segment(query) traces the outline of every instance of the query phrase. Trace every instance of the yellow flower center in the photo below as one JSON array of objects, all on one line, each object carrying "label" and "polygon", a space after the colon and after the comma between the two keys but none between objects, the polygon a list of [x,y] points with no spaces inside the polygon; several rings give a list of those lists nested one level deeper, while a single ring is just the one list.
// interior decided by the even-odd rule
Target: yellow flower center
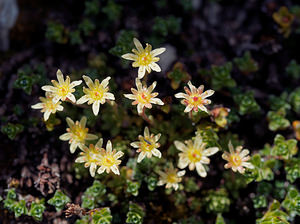
[{"label": "yellow flower center", "polygon": [[88,130],[87,128],[82,128],[79,124],[75,124],[75,125],[70,131],[72,134],[72,140],[79,142],[83,142],[82,143],[85,141]]},{"label": "yellow flower center", "polygon": [[175,183],[179,182],[177,175],[175,172],[171,172],[173,173],[168,173],[166,179],[168,184],[169,183]]},{"label": "yellow flower center", "polygon": [[141,142],[141,151],[147,152],[151,152],[155,147],[155,142],[153,141],[154,140],[148,137],[145,138],[143,138],[143,140]]},{"label": "yellow flower center", "polygon": [[188,104],[193,105],[195,107],[200,106],[198,105],[202,105],[202,97],[201,99],[200,95],[196,94],[198,95],[191,95],[189,98]]},{"label": "yellow flower center", "polygon": [[152,56],[151,56],[150,52],[144,52],[140,54],[138,59],[138,63],[141,65],[146,66],[150,64],[153,60]]},{"label": "yellow flower center", "polygon": [[101,163],[101,165],[108,167],[110,167],[116,164],[116,159],[111,155],[107,155],[103,157]]},{"label": "yellow flower center", "polygon": [[98,154],[99,156],[99,152],[94,149],[96,148],[90,148],[88,152],[86,154],[86,160],[91,163],[96,163],[99,159]]},{"label": "yellow flower center", "polygon": [[105,94],[108,90],[108,88],[104,88],[100,85],[99,85],[97,86],[96,86],[88,92],[88,94],[92,100],[93,99],[94,101],[101,100],[104,96],[104,92]]},{"label": "yellow flower center", "polygon": [[59,102],[55,104],[54,102],[53,104],[52,98],[47,98],[44,102],[44,109],[46,110],[55,111],[59,103]]},{"label": "yellow flower center", "polygon": [[195,163],[200,161],[202,157],[202,153],[199,149],[191,148],[188,151],[188,158],[191,162]]},{"label": "yellow flower center", "polygon": [[237,167],[241,165],[242,164],[242,160],[241,157],[237,154],[234,154],[230,155],[229,161],[232,165]]},{"label": "yellow flower center", "polygon": [[146,92],[140,92],[142,93],[138,93],[137,98],[138,102],[145,104],[150,103],[151,98],[153,98],[150,96],[152,95]]},{"label": "yellow flower center", "polygon": [[69,85],[65,84],[58,86],[57,96],[58,95],[62,97],[65,97],[70,92],[70,88]]}]

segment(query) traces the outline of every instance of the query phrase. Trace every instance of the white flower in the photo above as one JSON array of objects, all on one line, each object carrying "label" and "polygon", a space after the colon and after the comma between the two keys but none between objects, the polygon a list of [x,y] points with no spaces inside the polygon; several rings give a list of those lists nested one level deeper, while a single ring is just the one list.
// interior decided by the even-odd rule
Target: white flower
[{"label": "white flower", "polygon": [[88,104],[93,104],[92,108],[94,115],[98,115],[100,104],[104,104],[107,100],[115,100],[115,98],[113,94],[108,92],[109,88],[108,87],[109,81],[111,77],[109,77],[105,78],[100,84],[98,79],[96,79],[94,84],[90,77],[86,76],[82,76],[89,88],[87,88],[83,87],[83,92],[86,94],[80,98],[77,102],[77,104],[82,104],[88,101]]},{"label": "white flower", "polygon": [[186,168],[188,165],[190,170],[194,170],[196,166],[197,173],[202,177],[206,177],[207,173],[203,165],[204,164],[209,164],[211,160],[207,157],[216,153],[219,149],[215,147],[206,148],[206,143],[203,143],[201,135],[197,135],[194,141],[190,140],[185,141],[185,144],[179,141],[175,141],[174,143],[177,149],[181,151],[181,153],[179,153],[179,158],[178,167],[182,169]]},{"label": "white flower", "polygon": [[182,178],[185,174],[185,170],[183,170],[178,172],[177,173],[178,169],[174,169],[173,165],[172,163],[170,168],[165,170],[165,172],[159,171],[158,173],[160,174],[160,178],[157,184],[158,186],[162,186],[162,185],[166,184],[166,188],[170,188],[172,187],[176,190],[177,190],[179,186],[178,183],[181,182]]},{"label": "white flower", "polygon": [[53,86],[47,85],[42,87],[43,90],[47,92],[50,92],[53,96],[53,102],[56,103],[60,100],[64,101],[67,99],[68,99],[74,103],[76,102],[75,96],[71,93],[75,92],[75,91],[74,87],[79,85],[83,82],[81,80],[77,81],[74,81],[70,83],[70,78],[71,77],[67,76],[65,81],[62,73],[61,70],[58,69],[57,74],[57,78],[58,82],[55,80],[50,81],[52,82]]},{"label": "white flower", "polygon": [[148,44],[147,42],[145,50],[142,45],[138,39],[134,38],[133,41],[135,45],[136,49],[131,50],[135,54],[129,53],[122,55],[122,58],[134,61],[132,64],[132,67],[139,67],[138,72],[138,78],[141,79],[143,78],[146,72],[150,73],[152,69],[153,70],[157,72],[161,72],[161,69],[157,63],[160,59],[159,57],[155,57],[163,53],[166,49],[164,48],[158,48],[154,50],[152,50],[152,46]]},{"label": "white flower", "polygon": [[144,132],[144,136],[139,135],[139,141],[135,142],[132,142],[130,145],[135,148],[138,148],[137,152],[139,152],[140,153],[137,160],[138,164],[140,162],[147,156],[147,158],[151,158],[152,156],[153,155],[159,158],[161,158],[161,153],[157,148],[161,147],[160,146],[159,142],[158,144],[159,137],[160,139],[161,134],[158,134],[154,136],[154,134],[150,134],[148,127],[145,127]]}]

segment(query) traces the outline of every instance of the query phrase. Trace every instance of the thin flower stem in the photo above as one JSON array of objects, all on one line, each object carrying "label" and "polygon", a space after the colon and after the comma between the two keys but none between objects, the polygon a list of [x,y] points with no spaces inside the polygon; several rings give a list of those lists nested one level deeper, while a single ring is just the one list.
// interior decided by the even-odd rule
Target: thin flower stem
[{"label": "thin flower stem", "polygon": [[189,117],[192,121],[193,118],[192,109],[189,113]]},{"label": "thin flower stem", "polygon": [[148,118],[145,112],[145,108],[144,106],[142,113],[140,114],[139,115],[146,121],[151,125],[152,125],[152,121]]}]

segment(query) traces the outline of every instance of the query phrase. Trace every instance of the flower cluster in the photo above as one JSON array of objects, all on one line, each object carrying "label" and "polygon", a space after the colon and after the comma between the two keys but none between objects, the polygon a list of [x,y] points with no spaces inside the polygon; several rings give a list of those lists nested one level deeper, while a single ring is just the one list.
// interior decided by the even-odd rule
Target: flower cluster
[{"label": "flower cluster", "polygon": [[93,104],[92,108],[94,115],[98,115],[100,104],[104,104],[108,100],[115,100],[114,95],[108,92],[109,88],[108,87],[109,81],[111,77],[106,77],[100,84],[97,78],[94,83],[90,77],[83,75],[83,78],[89,88],[83,87],[83,92],[86,94],[83,96],[76,102],[76,98],[73,94],[75,91],[75,87],[81,84],[82,80],[70,82],[70,78],[68,75],[65,80],[62,72],[58,69],[57,73],[57,77],[58,83],[55,79],[51,81],[54,86],[48,85],[42,86],[42,90],[46,91],[46,98],[40,97],[41,102],[31,106],[34,109],[43,109],[40,111],[44,113],[44,121],[48,120],[50,115],[56,113],[56,111],[63,111],[63,106],[61,105],[61,101],[68,101],[74,104],[82,104],[88,101],[88,104]]},{"label": "flower cluster", "polygon": [[102,138],[95,144],[97,145],[90,144],[89,147],[85,146],[83,147],[79,157],[74,161],[77,163],[84,163],[84,166],[89,169],[91,176],[94,177],[98,165],[100,167],[97,171],[98,174],[101,174],[106,171],[108,173],[112,172],[117,175],[121,175],[120,174],[118,167],[119,164],[120,166],[121,160],[118,159],[123,156],[124,153],[120,151],[113,149],[111,141],[107,141],[106,149],[102,148],[103,143],[103,139]]},{"label": "flower cluster", "polygon": [[[32,106],[35,109],[41,109],[44,114],[44,120],[48,119],[51,113],[55,113],[63,110],[62,101],[68,101],[76,105],[80,105],[86,103],[92,106],[92,110],[95,116],[99,113],[100,105],[105,103],[106,101],[115,100],[114,94],[109,92],[109,81],[112,77],[107,77],[100,82],[97,78],[93,81],[90,77],[83,75],[82,77],[88,87],[83,87],[84,95],[77,100],[73,94],[76,86],[80,85],[82,81],[75,81],[71,82],[68,75],[65,80],[63,75],[59,69],[57,72],[57,81],[52,80],[53,86],[48,85],[41,87],[46,93],[46,98],[40,97],[41,102]],[[84,167],[89,168],[90,175],[94,177],[97,171],[98,174],[113,172],[116,176],[120,174],[118,166],[122,163],[120,159],[124,153],[113,148],[111,141],[107,141],[106,148],[103,147],[103,140],[101,137],[96,144],[87,144],[88,141],[92,141],[98,139],[98,135],[90,134],[88,128],[86,128],[87,118],[83,116],[80,121],[74,121],[67,116],[66,121],[68,125],[67,132],[58,137],[63,141],[68,141],[70,145],[70,152],[74,153],[78,147],[81,151],[75,163],[84,163]],[[134,37],[133,41],[136,47],[131,51],[135,54],[130,53],[122,55],[123,58],[134,61],[132,67],[139,67],[138,72],[138,76],[135,80],[137,89],[131,88],[132,94],[123,94],[126,98],[133,100],[132,105],[137,105],[138,114],[151,124],[153,122],[145,115],[145,108],[151,109],[153,104],[164,105],[163,101],[157,97],[158,93],[153,91],[158,83],[155,81],[147,88],[146,77],[142,82],[140,79],[153,70],[158,72],[162,71],[156,62],[160,61],[157,56],[165,51],[165,48],[152,49],[151,45],[147,44],[145,50],[138,40]],[[191,170],[195,169],[200,177],[207,177],[207,169],[210,162],[209,157],[215,154],[219,151],[219,147],[207,147],[207,143],[199,133],[194,138],[185,142],[175,141],[174,144],[179,151],[179,155],[178,168],[183,169],[187,167]],[[220,108],[209,111],[206,106],[212,102],[207,97],[214,95],[214,90],[208,90],[204,91],[204,86],[200,85],[197,89],[189,80],[188,87],[184,87],[185,93],[179,93],[175,94],[175,98],[182,98],[181,103],[186,106],[184,112],[189,112],[192,116],[192,111],[196,112],[203,111],[211,115],[219,126],[225,127],[227,122],[226,120],[229,110]],[[162,152],[157,148],[161,147],[159,142],[161,135],[160,133],[156,134],[150,133],[149,128],[145,126],[143,135],[138,135],[138,140],[130,144],[138,152],[137,163],[141,163],[145,157],[150,158],[154,156],[158,158],[162,158]],[[248,150],[244,149],[243,151],[240,145],[235,152],[230,141],[229,146],[229,152],[224,152],[222,157],[229,162],[225,165],[226,169],[231,167],[234,172],[238,171],[244,173],[245,167],[251,169],[253,165],[247,162],[250,158]],[[166,188],[173,188],[177,190],[182,179],[185,174],[186,170],[178,170],[172,164],[163,171],[157,171],[160,177],[157,186],[166,185]]]}]

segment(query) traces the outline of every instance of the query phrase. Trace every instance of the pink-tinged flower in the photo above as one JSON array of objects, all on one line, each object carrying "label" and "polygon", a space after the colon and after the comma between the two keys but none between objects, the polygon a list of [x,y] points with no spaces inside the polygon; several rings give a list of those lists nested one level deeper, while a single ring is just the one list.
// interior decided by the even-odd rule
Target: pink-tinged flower
[{"label": "pink-tinged flower", "polygon": [[81,80],[77,81],[74,81],[70,83],[70,78],[71,77],[67,76],[65,81],[62,73],[61,70],[58,69],[57,74],[57,78],[58,82],[55,80],[51,80],[53,86],[48,85],[44,86],[42,86],[42,89],[47,92],[50,92],[53,96],[53,102],[56,103],[61,100],[64,101],[67,99],[68,99],[74,103],[76,102],[75,96],[71,93],[75,92],[75,91],[74,87],[79,85],[83,82]]},{"label": "pink-tinged flower", "polygon": [[94,115],[98,115],[100,104],[104,104],[107,100],[115,100],[115,98],[113,94],[108,92],[109,88],[108,85],[111,77],[108,77],[104,79],[100,84],[98,79],[96,79],[94,83],[89,76],[83,76],[83,78],[89,88],[87,88],[83,87],[83,92],[86,94],[83,96],[78,100],[77,99],[77,104],[82,104],[88,101],[88,104],[93,104],[92,108]]},{"label": "pink-tinged flower", "polygon": [[143,86],[140,80],[138,79],[136,79],[136,83],[137,89],[131,88],[131,90],[133,94],[124,94],[125,97],[129,99],[134,100],[132,103],[132,105],[137,105],[137,110],[140,115],[143,111],[144,106],[145,107],[150,109],[152,108],[152,104],[164,105],[164,103],[158,98],[154,98],[159,94],[156,92],[152,93],[152,92],[155,87],[157,83],[156,80],[148,89],[147,86]]},{"label": "pink-tinged flower", "polygon": [[87,118],[85,116],[81,118],[80,122],[78,121],[77,120],[74,124],[74,121],[68,117],[66,119],[69,128],[65,129],[67,130],[67,133],[64,134],[59,137],[60,140],[65,141],[69,141],[70,147],[70,152],[73,153],[74,153],[77,147],[84,147],[86,140],[94,140],[98,138],[96,135],[90,134],[88,132],[88,128],[85,127],[86,125]]},{"label": "pink-tinged flower", "polygon": [[239,172],[242,174],[245,172],[245,168],[244,167],[251,169],[255,168],[254,167],[250,162],[246,162],[251,159],[250,158],[249,154],[249,150],[247,149],[241,150],[244,148],[241,146],[237,146],[235,151],[231,142],[231,140],[228,145],[229,149],[229,152],[225,152],[222,154],[222,158],[227,161],[229,162],[224,165],[224,167],[227,169],[231,168],[234,172],[238,171]]},{"label": "pink-tinged flower", "polygon": [[54,113],[55,115],[56,111],[63,111],[63,106],[59,104],[61,104],[61,102],[54,103],[52,95],[50,93],[46,92],[46,97],[41,97],[39,98],[41,102],[31,106],[31,108],[36,109],[43,109],[40,111],[44,113],[44,119],[46,122],[49,118],[52,112],[53,115]]},{"label": "pink-tinged flower", "polygon": [[144,135],[145,136],[139,135],[139,141],[136,142],[132,142],[130,145],[135,148],[138,148],[137,152],[139,152],[139,155],[137,160],[138,164],[140,162],[147,156],[147,158],[151,158],[152,156],[153,155],[159,158],[161,158],[161,153],[157,148],[161,147],[160,146],[160,143],[158,143],[158,139],[159,140],[161,135],[160,133],[156,135],[152,134],[150,136],[150,133],[148,127],[145,127],[144,131]]},{"label": "pink-tinged flower", "polygon": [[206,148],[206,143],[203,143],[201,135],[197,135],[194,141],[190,140],[185,141],[185,144],[179,141],[175,141],[174,143],[177,149],[181,151],[181,153],[179,153],[179,158],[178,167],[181,169],[185,169],[188,165],[190,170],[194,170],[196,168],[198,174],[202,177],[206,177],[207,173],[203,164],[209,164],[211,160],[207,157],[216,153],[219,149],[215,147]]},{"label": "pink-tinged flower", "polygon": [[182,170],[178,172],[178,169],[175,169],[173,166],[173,164],[171,164],[170,168],[165,170],[165,172],[160,171],[158,172],[160,176],[159,180],[157,184],[158,186],[162,186],[162,185],[166,184],[166,188],[170,188],[172,187],[176,190],[178,189],[179,185],[178,183],[182,181],[182,176],[186,175],[185,174],[185,170]]},{"label": "pink-tinged flower", "polygon": [[121,162],[121,160],[117,160],[125,154],[121,151],[116,151],[116,149],[113,150],[111,141],[108,141],[106,146],[106,150],[103,148],[100,149],[100,154],[99,159],[97,163],[100,167],[97,172],[99,174],[103,173],[105,171],[110,174],[110,169],[114,174],[119,175],[120,175],[120,173],[118,167],[118,166]]},{"label": "pink-tinged flower", "polygon": [[201,85],[197,88],[189,81],[188,83],[189,89],[187,87],[183,87],[186,93],[179,93],[175,94],[176,99],[177,98],[182,98],[184,99],[180,102],[186,106],[184,112],[191,112],[189,111],[193,110],[197,113],[199,109],[208,113],[207,108],[204,106],[211,103],[211,100],[207,99],[206,98],[214,94],[214,90],[208,90],[204,92],[203,93],[204,87],[205,86]]},{"label": "pink-tinged flower", "polygon": [[136,49],[131,50],[135,54],[129,53],[122,55],[122,58],[134,61],[132,64],[132,67],[139,67],[138,72],[138,78],[141,79],[143,78],[146,72],[150,73],[152,69],[153,70],[157,72],[161,72],[161,69],[157,63],[160,59],[159,57],[155,57],[163,53],[166,49],[164,48],[158,48],[154,50],[152,50],[152,46],[148,44],[147,42],[145,50],[142,45],[138,39],[134,38],[133,41],[135,45]]}]

